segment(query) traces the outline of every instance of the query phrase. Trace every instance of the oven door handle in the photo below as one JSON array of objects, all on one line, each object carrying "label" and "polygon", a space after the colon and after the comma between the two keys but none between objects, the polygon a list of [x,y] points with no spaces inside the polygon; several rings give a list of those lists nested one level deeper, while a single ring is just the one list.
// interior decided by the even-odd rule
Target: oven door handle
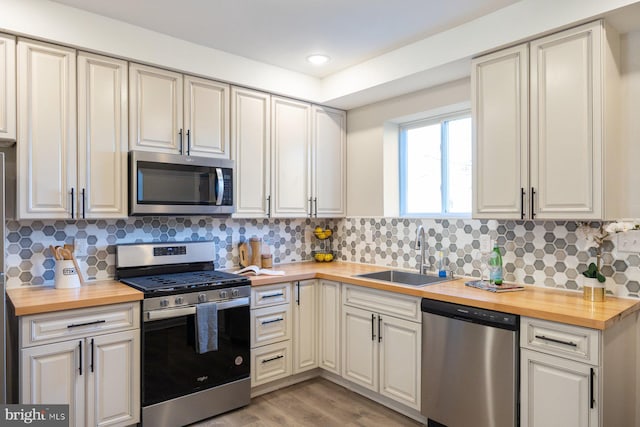
[{"label": "oven door handle", "polygon": [[189,306],[185,307],[171,309],[167,309],[155,310],[146,312],[145,321],[149,321],[167,319],[190,315],[196,314],[196,306]]},{"label": "oven door handle", "polygon": [[[196,306],[189,306],[187,307],[173,308],[157,310],[154,310],[146,312],[145,321],[149,321],[174,318],[184,316],[196,314]],[[249,297],[242,297],[216,303],[218,311],[233,308],[241,307],[250,305],[250,301]]]}]

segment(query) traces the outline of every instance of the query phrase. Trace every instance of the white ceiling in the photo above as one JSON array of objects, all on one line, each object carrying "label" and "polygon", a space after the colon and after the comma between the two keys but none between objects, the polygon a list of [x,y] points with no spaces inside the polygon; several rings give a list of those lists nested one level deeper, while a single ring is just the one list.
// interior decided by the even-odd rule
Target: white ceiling
[{"label": "white ceiling", "polygon": [[[465,23],[515,3],[520,0],[256,0],[135,0],[53,0],[59,3],[111,18],[198,44],[312,76],[322,78],[408,44]],[[311,53],[322,53],[331,56],[330,62],[322,67],[311,66],[305,59]]]}]

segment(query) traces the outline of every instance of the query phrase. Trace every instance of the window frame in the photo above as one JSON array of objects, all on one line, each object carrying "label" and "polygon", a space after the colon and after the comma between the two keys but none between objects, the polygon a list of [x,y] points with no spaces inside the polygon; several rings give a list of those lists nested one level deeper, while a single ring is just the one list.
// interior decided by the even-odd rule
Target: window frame
[{"label": "window frame", "polygon": [[[448,126],[444,126],[443,123],[454,120],[468,118],[473,120],[470,108],[449,113],[433,116],[399,124],[399,194],[399,211],[400,217],[407,218],[472,218],[472,211],[465,213],[456,213],[446,212],[447,204],[448,190],[449,149],[448,140]],[[436,124],[440,124],[441,130],[440,141],[441,163],[441,189],[440,189],[442,212],[436,213],[407,213],[407,175],[406,171],[407,165],[407,145],[406,136],[408,130],[416,128],[429,126]]]}]

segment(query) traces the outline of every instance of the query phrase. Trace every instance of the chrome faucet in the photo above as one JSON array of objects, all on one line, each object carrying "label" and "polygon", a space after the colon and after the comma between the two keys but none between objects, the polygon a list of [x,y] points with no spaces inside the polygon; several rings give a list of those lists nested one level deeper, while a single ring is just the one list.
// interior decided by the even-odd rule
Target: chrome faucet
[{"label": "chrome faucet", "polygon": [[426,274],[429,266],[426,260],[426,236],[424,228],[421,224],[417,230],[415,247],[420,249],[420,263],[418,269],[420,274]]}]

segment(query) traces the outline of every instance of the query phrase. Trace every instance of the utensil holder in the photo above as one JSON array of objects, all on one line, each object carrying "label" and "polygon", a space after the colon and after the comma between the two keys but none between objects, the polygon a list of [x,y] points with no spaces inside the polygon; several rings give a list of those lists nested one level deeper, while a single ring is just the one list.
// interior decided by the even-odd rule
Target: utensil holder
[{"label": "utensil holder", "polygon": [[73,288],[80,287],[81,284],[78,272],[72,260],[57,260],[55,266],[55,270],[54,285],[56,289]]}]

